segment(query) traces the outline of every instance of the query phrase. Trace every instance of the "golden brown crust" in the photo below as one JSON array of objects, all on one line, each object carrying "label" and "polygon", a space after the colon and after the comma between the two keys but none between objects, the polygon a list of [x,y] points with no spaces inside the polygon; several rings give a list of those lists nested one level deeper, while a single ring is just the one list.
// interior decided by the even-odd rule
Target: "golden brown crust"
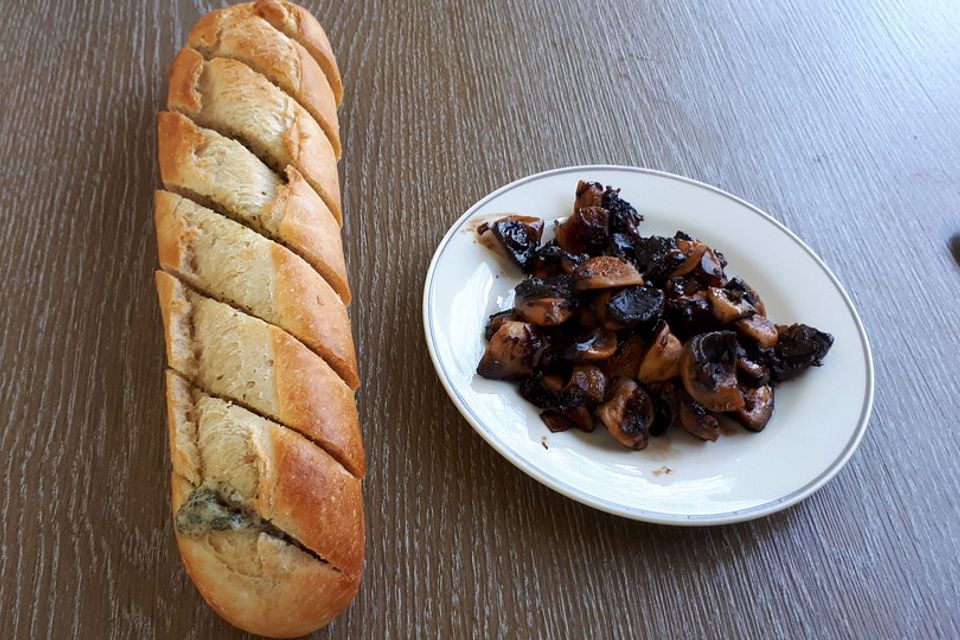
[{"label": "golden brown crust", "polygon": [[188,39],[188,46],[198,50],[208,59],[218,57],[230,58],[243,62],[291,95],[315,118],[329,138],[338,160],[341,155],[336,99],[327,79],[318,63],[302,45],[282,33],[252,11],[250,6],[238,5],[209,13],[196,24]]},{"label": "golden brown crust", "polygon": [[[222,531],[195,538],[182,535],[175,531],[177,543],[185,568],[203,597],[214,610],[232,624],[246,631],[268,637],[287,638],[299,637],[325,625],[347,607],[359,588],[360,575],[342,572],[277,539],[247,531]],[[172,505],[175,513],[194,487],[177,474],[172,474]],[[236,568],[231,567],[234,560],[246,560]]]},{"label": "golden brown crust", "polygon": [[253,5],[253,11],[286,35],[300,43],[312,55],[323,70],[334,93],[337,105],[342,103],[344,90],[342,80],[334,54],[328,38],[322,26],[310,12],[295,4],[278,0],[257,0]]},{"label": "golden brown crust", "polygon": [[[168,109],[183,113],[200,125],[211,128],[228,137],[236,138],[259,155],[264,162],[282,172],[289,164],[297,168],[325,202],[338,221],[342,224],[341,203],[336,156],[328,138],[310,114],[281,90],[241,62],[225,58],[215,58],[206,63],[200,53],[192,49],[184,49],[179,53],[172,66],[168,97]],[[196,79],[191,87],[184,79]]]}]

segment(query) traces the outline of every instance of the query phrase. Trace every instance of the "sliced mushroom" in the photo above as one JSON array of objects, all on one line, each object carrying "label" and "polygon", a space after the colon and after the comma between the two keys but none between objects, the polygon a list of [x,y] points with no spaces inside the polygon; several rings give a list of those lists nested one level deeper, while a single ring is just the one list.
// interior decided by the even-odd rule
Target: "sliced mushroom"
[{"label": "sliced mushroom", "polygon": [[723,286],[726,282],[724,271],[726,262],[721,253],[716,252],[703,242],[688,239],[678,238],[676,242],[678,248],[686,257],[683,263],[676,268],[670,273],[670,277],[674,277],[686,275],[692,275],[705,284],[711,286]]},{"label": "sliced mushroom", "polygon": [[622,378],[614,387],[610,400],[597,408],[596,415],[615,439],[625,446],[637,450],[647,447],[649,436],[649,428],[654,418],[654,405],[648,394],[632,380]]},{"label": "sliced mushroom", "polygon": [[519,386],[519,394],[529,402],[540,408],[550,408],[560,405],[560,392],[564,384],[563,378],[555,375],[541,376],[537,375],[523,380]]},{"label": "sliced mushroom", "polygon": [[772,379],[776,382],[790,379],[798,375],[810,366],[821,366],[824,358],[832,346],[834,339],[832,335],[803,324],[795,324],[788,326],[777,326],[778,340],[773,352],[775,357],[772,369]]},{"label": "sliced mushroom", "polygon": [[710,286],[707,290],[707,298],[711,305],[711,310],[715,318],[723,325],[728,324],[755,314],[756,310],[750,302],[746,300],[740,292],[733,290]]},{"label": "sliced mushroom", "polygon": [[543,220],[535,217],[516,215],[511,215],[499,219],[491,224],[483,224],[478,228],[478,232],[481,236],[489,230],[497,240],[501,251],[524,271],[529,271],[535,264],[536,255],[539,247],[544,225]]},{"label": "sliced mushroom", "polygon": [[577,186],[574,207],[575,212],[580,209],[585,208],[602,206],[604,188],[599,182],[587,182],[580,180]]},{"label": "sliced mushroom", "polygon": [[477,369],[477,374],[490,379],[518,379],[530,376],[538,362],[546,344],[534,325],[516,321],[505,321],[491,339]]},{"label": "sliced mushroom", "polygon": [[692,435],[704,441],[715,441],[719,438],[720,429],[719,420],[702,405],[689,396],[683,389],[677,389],[678,393],[679,410],[678,412],[679,418],[678,422],[679,426]]},{"label": "sliced mushroom", "polygon": [[594,254],[601,252],[607,243],[609,235],[609,215],[606,209],[594,206],[578,209],[556,228],[556,242],[562,249],[575,254],[589,253]]},{"label": "sliced mushroom", "polygon": [[540,413],[540,418],[552,433],[563,432],[578,426],[571,419],[564,414],[554,409],[549,409]]},{"label": "sliced mushroom", "polygon": [[756,387],[767,384],[770,380],[770,369],[765,365],[752,358],[745,352],[738,351],[737,360],[737,372],[738,380],[745,382],[748,387]]},{"label": "sliced mushroom", "polygon": [[708,250],[707,245],[701,242],[687,239],[677,239],[676,244],[679,250],[685,257],[684,261],[670,273],[670,278],[686,275],[690,273],[700,265],[704,252]]},{"label": "sliced mushroom", "polygon": [[585,255],[572,254],[561,247],[555,241],[551,241],[539,248],[536,258],[537,263],[532,272],[533,277],[545,278],[561,272],[565,274],[572,274],[577,264],[586,259]]},{"label": "sliced mushroom", "polygon": [[744,407],[728,414],[750,431],[759,432],[766,426],[772,416],[774,409],[774,388],[768,385],[764,385],[756,388],[743,388],[742,392],[745,402]]},{"label": "sliced mushroom", "polygon": [[504,322],[518,319],[515,310],[511,309],[490,315],[485,330],[485,338],[489,341],[493,336],[497,332]]},{"label": "sliced mushroom", "polygon": [[562,390],[561,395],[561,404],[565,407],[586,406],[592,408],[602,402],[606,394],[607,378],[599,367],[592,365],[579,365],[574,367],[569,380]]},{"label": "sliced mushroom", "polygon": [[647,349],[646,341],[642,335],[632,335],[619,343],[617,350],[611,357],[599,364],[608,378],[631,378],[636,376],[644,355]]},{"label": "sliced mushroom", "polygon": [[767,316],[765,305],[757,292],[745,281],[741,277],[737,276],[729,280],[725,286],[727,289],[739,291],[752,305],[761,316]]},{"label": "sliced mushroom", "polygon": [[702,255],[697,274],[706,284],[717,287],[722,286],[726,283],[726,277],[724,271],[726,263],[725,259],[722,254],[713,250],[708,248]]},{"label": "sliced mushroom", "polygon": [[643,285],[644,281],[640,273],[631,263],[618,258],[607,256],[599,256],[590,259],[578,265],[574,272],[574,288],[580,291]]},{"label": "sliced mushroom", "polygon": [[707,292],[702,290],[691,294],[669,299],[665,306],[665,317],[677,335],[683,339],[702,333],[718,329],[720,326],[713,314],[711,305],[707,297]]},{"label": "sliced mushroom", "polygon": [[760,348],[767,349],[773,347],[778,343],[778,331],[776,325],[763,315],[755,315],[750,317],[741,319],[735,322],[735,326],[740,334],[750,338],[757,343]]},{"label": "sliced mushroom", "polygon": [[651,327],[659,320],[664,308],[664,295],[661,289],[645,286],[638,286],[625,288],[611,295],[604,306],[606,318],[614,324],[613,328],[619,329],[641,327]]},{"label": "sliced mushroom", "polygon": [[666,381],[677,377],[680,372],[680,363],[684,345],[672,334],[668,323],[663,323],[662,327],[645,353],[636,374],[638,380],[643,383]]},{"label": "sliced mushroom", "polygon": [[589,362],[602,360],[609,357],[615,353],[617,348],[617,338],[615,332],[602,328],[597,328],[572,344],[564,353],[564,357],[573,362]]},{"label": "sliced mushroom", "polygon": [[612,233],[621,233],[636,239],[640,239],[639,226],[643,220],[643,216],[639,214],[631,204],[619,197],[620,189],[607,188],[602,195],[601,206],[609,212],[609,226]]},{"label": "sliced mushroom", "polygon": [[654,404],[655,410],[654,419],[649,433],[653,436],[659,436],[671,426],[679,423],[679,397],[674,382],[658,382],[646,385],[646,389]]},{"label": "sliced mushroom", "polygon": [[567,417],[573,421],[579,429],[585,432],[593,432],[595,428],[595,420],[591,411],[581,406],[580,406],[570,408],[566,413]]},{"label": "sliced mushroom", "polygon": [[668,276],[685,262],[686,257],[677,245],[676,239],[668,237],[652,236],[647,238],[643,238],[634,245],[634,253],[636,264],[640,266],[646,280],[662,283]]},{"label": "sliced mushroom", "polygon": [[563,323],[573,317],[576,306],[571,289],[565,278],[561,276],[546,279],[528,278],[522,281],[516,288],[515,309],[522,319],[541,326],[553,326]]},{"label": "sliced mushroom", "polygon": [[724,412],[739,409],[744,406],[744,400],[737,384],[736,371],[736,356],[737,348],[736,335],[729,331],[718,331],[698,335],[689,340],[683,350],[680,363],[680,375],[685,389],[692,398],[710,411]]}]

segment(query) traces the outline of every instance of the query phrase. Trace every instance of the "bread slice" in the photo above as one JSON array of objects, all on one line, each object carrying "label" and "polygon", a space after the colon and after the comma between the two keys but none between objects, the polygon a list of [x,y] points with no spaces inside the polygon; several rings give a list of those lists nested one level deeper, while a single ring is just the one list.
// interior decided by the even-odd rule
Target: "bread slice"
[{"label": "bread slice", "polygon": [[158,115],[158,152],[161,175],[166,188],[215,209],[281,243],[300,255],[326,279],[347,305],[351,300],[338,221],[297,170],[287,167],[286,184],[238,142],[224,137],[212,130],[199,127],[180,113],[162,112]]},{"label": "bread slice", "polygon": [[288,166],[294,166],[317,192],[338,219],[342,219],[336,155],[325,133],[305,109],[279,88],[241,62],[225,58],[215,58],[207,62],[197,50],[185,49],[180,51],[170,70],[168,94],[168,108],[186,115],[198,124],[240,141],[276,171],[281,172]]},{"label": "bread slice", "polygon": [[169,366],[201,388],[292,428],[320,445],[357,477],[361,479],[366,471],[357,413],[352,391],[321,358],[282,329],[197,293],[166,272],[157,271],[156,276]]},{"label": "bread slice", "polygon": [[177,276],[202,293],[236,307],[284,329],[313,349],[354,389],[360,385],[350,323],[345,307],[328,283],[301,258],[287,249],[255,232],[192,201],[167,191],[157,191],[155,197],[155,222],[161,267]]},{"label": "bread slice", "polygon": [[249,5],[237,5],[206,14],[194,27],[188,38],[188,46],[200,52],[208,59],[219,57],[238,60],[264,76],[293,97],[310,113],[327,135],[338,159],[342,153],[337,117],[337,103],[330,85],[319,64],[302,45],[280,32],[252,11]]},{"label": "bread slice", "polygon": [[252,11],[264,19],[277,29],[302,45],[316,60],[326,75],[335,97],[338,106],[343,101],[343,84],[333,51],[325,31],[317,20],[310,12],[295,4],[279,0],[259,0],[251,5],[238,5],[242,7],[252,7]]},{"label": "bread slice", "polygon": [[196,486],[207,486],[229,501],[267,521],[301,545],[343,572],[355,576],[361,572],[363,560],[363,518],[360,482],[322,449],[299,434],[225,400],[208,395],[171,370],[166,374],[168,415],[171,443],[179,444],[193,438],[196,467],[183,469],[186,456],[174,451],[174,470]]},{"label": "bread slice", "polygon": [[[203,537],[192,537],[176,533],[176,540],[185,568],[203,597],[216,612],[236,626],[255,634],[279,638],[292,638],[304,635],[328,623],[346,607],[356,594],[360,579],[342,572],[281,539],[250,529],[213,531]],[[175,514],[195,487],[175,472],[172,476],[172,505]]]}]

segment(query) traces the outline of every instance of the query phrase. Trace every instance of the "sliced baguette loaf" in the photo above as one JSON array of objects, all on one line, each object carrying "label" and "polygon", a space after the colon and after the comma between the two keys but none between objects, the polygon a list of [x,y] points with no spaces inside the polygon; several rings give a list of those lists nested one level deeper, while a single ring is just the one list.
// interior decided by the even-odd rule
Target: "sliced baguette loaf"
[{"label": "sliced baguette loaf", "polygon": [[244,64],[235,60],[219,57],[206,62],[200,53],[192,49],[183,49],[178,55],[171,67],[168,94],[168,108],[186,115],[198,124],[239,140],[279,173],[289,166],[294,166],[317,192],[338,219],[342,220],[336,156],[329,140],[312,116],[290,96]]},{"label": "sliced baguette loaf", "polygon": [[325,31],[313,15],[305,9],[290,2],[279,0],[259,0],[250,5],[238,5],[242,7],[250,7],[252,11],[289,37],[295,40],[308,50],[324,71],[339,106],[343,99],[343,86],[341,77],[333,51]]},{"label": "sliced baguette loaf", "polygon": [[259,234],[192,201],[167,191],[157,191],[155,198],[155,223],[161,268],[178,276],[198,291],[234,306],[288,331],[320,355],[352,389],[357,389],[359,382],[354,346],[346,309],[328,283],[301,258]]},{"label": "sliced baguette loaf", "polygon": [[156,278],[170,367],[197,385],[215,395],[235,402],[294,429],[321,446],[358,478],[362,478],[366,470],[357,414],[352,391],[321,358],[285,331],[193,291],[168,273],[157,271]]},{"label": "sliced baguette loaf", "polygon": [[200,52],[208,59],[220,57],[241,61],[271,81],[298,101],[314,118],[324,131],[331,143],[337,158],[342,155],[337,118],[337,103],[330,85],[319,64],[304,47],[275,28],[251,10],[249,5],[238,5],[208,13],[195,25],[188,39],[188,46]]},{"label": "sliced baguette loaf", "polygon": [[351,300],[338,221],[295,168],[287,167],[285,183],[242,145],[211,130],[199,127],[180,113],[162,112],[158,116],[158,151],[161,176],[166,188],[209,206],[280,242],[307,260],[330,284],[347,305]]}]

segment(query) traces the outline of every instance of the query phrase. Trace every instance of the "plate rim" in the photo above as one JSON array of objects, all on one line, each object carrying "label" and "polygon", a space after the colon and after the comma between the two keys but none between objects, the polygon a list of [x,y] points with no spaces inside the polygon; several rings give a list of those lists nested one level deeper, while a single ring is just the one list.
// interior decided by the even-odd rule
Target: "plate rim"
[{"label": "plate rim", "polygon": [[[536,173],[515,180],[491,192],[466,209],[448,229],[433,254],[424,279],[422,309],[424,332],[429,354],[441,384],[460,413],[482,439],[510,463],[543,485],[577,502],[602,511],[630,519],[658,524],[681,526],[705,526],[730,524],[764,517],[788,508],[807,498],[825,485],[845,466],[862,441],[872,413],[875,391],[875,374],[872,352],[866,330],[849,294],[820,256],[790,229],[758,207],[718,187],[684,176],[654,169],[624,165],[598,164],[566,166]],[[866,367],[867,388],[855,432],[839,455],[813,480],[789,494],[752,507],[713,514],[674,514],[630,507],[589,494],[542,470],[529,462],[486,429],[451,383],[450,378],[437,354],[430,302],[437,265],[447,245],[479,208],[504,193],[531,181],[559,174],[592,171],[623,171],[664,178],[707,190],[734,201],[773,225],[797,244],[827,276],[843,300],[854,321],[863,349]]]}]

